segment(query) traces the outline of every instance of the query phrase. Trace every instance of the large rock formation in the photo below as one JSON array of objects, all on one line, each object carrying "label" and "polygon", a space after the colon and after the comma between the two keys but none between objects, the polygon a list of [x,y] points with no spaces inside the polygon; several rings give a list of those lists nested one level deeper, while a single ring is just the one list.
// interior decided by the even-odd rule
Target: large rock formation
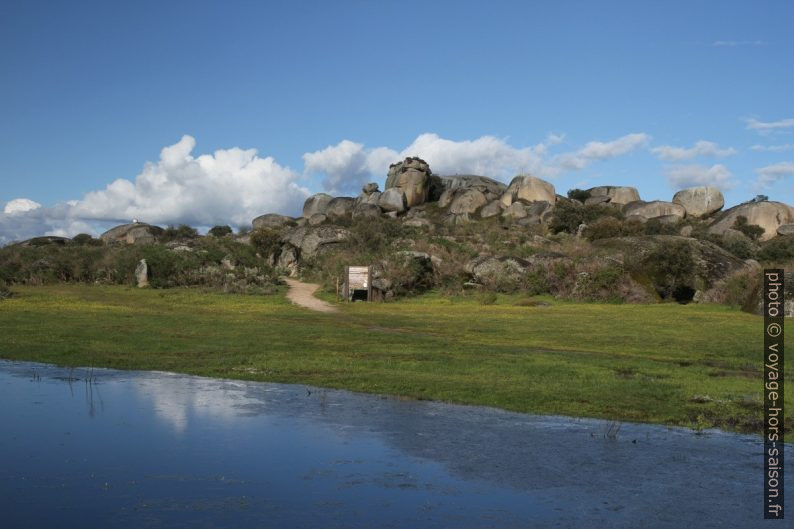
[{"label": "large rock formation", "polygon": [[682,219],[686,216],[686,211],[683,206],[671,202],[659,201],[643,202],[645,201],[637,201],[626,204],[623,208],[623,212],[627,218],[629,217],[636,216],[647,220],[660,217],[669,216],[676,216]]},{"label": "large rock formation", "polygon": [[[474,175],[464,175],[444,176],[432,175],[433,189],[438,195],[430,198],[436,200],[440,199],[441,194],[447,191],[454,192],[458,191],[463,192],[470,189],[475,189],[481,192],[490,200],[498,198],[503,194],[507,187],[504,183],[495,180],[484,176]],[[454,193],[450,196],[455,197]]]},{"label": "large rock formation", "polygon": [[727,210],[717,217],[715,221],[709,228],[710,233],[721,234],[733,227],[738,217],[743,216],[747,218],[747,223],[751,225],[757,225],[765,230],[759,239],[767,240],[775,236],[778,228],[786,224],[794,223],[794,208],[780,202],[760,201],[741,204]]},{"label": "large rock formation", "polygon": [[380,197],[381,193],[378,188],[378,183],[367,183],[362,187],[362,192],[356,199],[356,204],[368,204],[377,205]]},{"label": "large rock formation", "polygon": [[366,203],[358,203],[354,208],[352,214],[352,218],[356,220],[368,218],[379,218],[381,215],[381,211],[380,207],[374,204]]},{"label": "large rock formation", "polygon": [[343,242],[348,239],[350,234],[346,229],[334,226],[324,225],[320,226],[306,226],[293,228],[284,233],[281,240],[300,250],[300,258],[310,258],[328,249],[332,246]]},{"label": "large rock formation", "polygon": [[591,198],[599,197],[597,202],[592,200],[592,202],[600,203],[607,202],[613,204],[624,205],[631,202],[640,201],[640,196],[636,188],[624,186],[599,186],[588,190]]},{"label": "large rock formation", "polygon": [[697,217],[701,217],[709,215],[721,209],[724,205],[724,199],[720,190],[714,187],[701,186],[684,189],[676,193],[671,201],[684,207],[688,216]]},{"label": "large rock formation", "polygon": [[293,226],[297,223],[292,217],[271,213],[262,215],[253,219],[252,224],[253,229],[267,228],[270,229],[279,229],[288,226]]},{"label": "large rock formation", "polygon": [[316,214],[325,214],[328,206],[333,197],[325,193],[317,193],[307,198],[303,207],[303,217],[308,219],[309,218]]},{"label": "large rock formation", "polygon": [[431,173],[429,165],[423,160],[417,157],[409,157],[403,161],[391,165],[388,174],[385,187],[387,192],[391,189],[396,188],[402,190],[405,196],[406,204],[408,208],[427,202],[430,185],[429,177]]},{"label": "large rock formation", "polygon": [[487,198],[479,189],[468,189],[454,198],[451,203],[448,211],[453,214],[473,214],[480,208],[489,202]]},{"label": "large rock formation", "polygon": [[351,197],[335,197],[328,204],[325,213],[326,216],[332,219],[347,218],[351,216],[356,200]]},{"label": "large rock formation", "polygon": [[392,187],[388,189],[381,194],[378,200],[378,206],[383,210],[387,212],[403,212],[407,207],[407,202],[405,194],[401,188]]},{"label": "large rock formation", "polygon": [[163,233],[163,229],[159,227],[139,222],[122,225],[113,228],[100,235],[100,239],[108,244],[150,244],[155,242],[158,236]]},{"label": "large rock formation", "polygon": [[533,176],[516,176],[503,194],[500,200],[505,207],[508,207],[517,201],[528,203],[539,201],[544,201],[554,205],[556,198],[556,194],[555,187],[550,183]]}]

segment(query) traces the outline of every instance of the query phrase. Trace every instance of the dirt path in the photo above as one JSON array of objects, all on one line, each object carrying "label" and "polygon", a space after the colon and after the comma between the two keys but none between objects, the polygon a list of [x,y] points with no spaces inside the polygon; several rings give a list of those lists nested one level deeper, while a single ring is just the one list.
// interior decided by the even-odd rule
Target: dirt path
[{"label": "dirt path", "polygon": [[303,307],[320,312],[337,312],[337,308],[332,305],[313,296],[313,294],[319,287],[319,285],[306,283],[297,280],[284,277],[283,279],[289,288],[287,298],[294,303]]}]

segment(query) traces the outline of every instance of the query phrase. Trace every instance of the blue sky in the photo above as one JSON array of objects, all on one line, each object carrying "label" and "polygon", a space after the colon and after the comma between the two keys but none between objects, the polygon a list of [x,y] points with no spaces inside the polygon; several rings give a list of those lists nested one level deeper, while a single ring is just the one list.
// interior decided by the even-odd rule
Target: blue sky
[{"label": "blue sky", "polygon": [[794,4],[785,1],[689,2],[252,2],[45,2],[5,0],[0,7],[0,209],[0,242],[46,232],[64,234],[96,230],[133,216],[158,223],[241,224],[269,210],[295,214],[307,192],[354,193],[363,181],[383,181],[387,164],[409,154],[421,154],[437,173],[480,172],[506,181],[519,172],[532,172],[554,183],[558,191],[604,184],[634,185],[645,199],[669,199],[677,188],[697,184],[720,185],[730,206],[760,193],[794,204],[794,32]]}]

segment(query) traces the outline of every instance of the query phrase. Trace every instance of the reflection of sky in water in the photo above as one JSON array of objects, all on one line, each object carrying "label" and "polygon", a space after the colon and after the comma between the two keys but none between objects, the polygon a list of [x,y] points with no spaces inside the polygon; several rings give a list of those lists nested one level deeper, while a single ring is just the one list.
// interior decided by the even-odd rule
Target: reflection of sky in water
[{"label": "reflection of sky in water", "polygon": [[144,526],[371,527],[646,527],[753,527],[760,504],[760,455],[756,438],[718,434],[699,436],[681,430],[625,424],[617,440],[604,439],[605,423],[522,415],[478,408],[406,401],[295,386],[228,381],[158,373],[94,372],[95,383],[85,382],[90,372],[0,361],[0,452],[5,456],[0,471],[0,505],[5,527],[140,527]]}]

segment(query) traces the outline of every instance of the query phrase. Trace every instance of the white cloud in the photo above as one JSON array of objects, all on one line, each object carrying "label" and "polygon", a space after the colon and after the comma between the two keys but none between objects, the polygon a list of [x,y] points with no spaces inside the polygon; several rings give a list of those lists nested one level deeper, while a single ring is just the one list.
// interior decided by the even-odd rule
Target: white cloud
[{"label": "white cloud", "polygon": [[650,136],[644,133],[632,133],[608,142],[592,141],[588,143],[582,148],[577,151],[556,156],[553,161],[554,165],[564,170],[580,170],[584,168],[592,162],[602,160],[613,158],[626,154],[636,149],[645,145],[650,140]]},{"label": "white cloud", "polygon": [[782,130],[794,127],[794,118],[790,118],[769,122],[765,122],[752,118],[745,119],[747,130],[753,130],[761,134],[768,134],[772,132],[778,132]]},{"label": "white cloud", "polygon": [[433,133],[422,133],[409,145],[399,151],[388,147],[366,148],[363,144],[347,140],[317,151],[307,153],[303,156],[306,172],[324,174],[323,187],[327,192],[357,194],[362,184],[368,181],[384,182],[389,165],[410,156],[418,156],[429,162],[433,173],[445,175],[464,174],[478,174],[505,181],[520,173],[553,179],[564,171],[581,169],[595,161],[613,158],[627,153],[647,143],[649,135],[641,133],[630,134],[608,142],[593,141],[574,152],[549,157],[549,148],[562,143],[565,137],[561,134],[548,134],[543,142],[528,147],[515,147],[503,139],[492,136],[484,136],[471,140],[450,140]]},{"label": "white cloud", "polygon": [[794,175],[794,163],[790,162],[782,162],[763,167],[755,170],[757,177],[755,184],[755,188],[760,190],[765,188],[784,178]]},{"label": "white cloud", "polygon": [[191,136],[184,136],[178,143],[163,148],[158,162],[145,164],[143,171],[133,180],[117,179],[102,190],[87,193],[82,200],[65,202],[52,207],[40,207],[21,211],[32,204],[11,201],[0,215],[0,243],[43,234],[73,235],[81,231],[94,231],[92,225],[129,222],[134,218],[154,224],[187,224],[195,226],[211,226],[217,224],[247,225],[256,216],[270,212],[296,214],[309,191],[298,185],[299,174],[276,163],[272,157],[260,158],[254,149],[231,148],[195,157],[191,155],[196,141]]},{"label": "white cloud", "polygon": [[366,149],[363,144],[358,143],[348,140],[344,140],[335,146],[329,146],[322,150],[303,154],[303,158],[306,172],[324,173],[326,177],[322,183],[325,190],[333,194],[347,193],[352,194],[358,194],[362,185],[372,180],[375,175],[385,175],[390,164],[398,160],[400,156],[396,151],[383,147],[372,149]]},{"label": "white cloud", "polygon": [[12,215],[31,211],[40,208],[41,204],[26,198],[18,198],[7,202],[4,208],[3,213],[7,215]]},{"label": "white cloud", "polygon": [[688,160],[700,156],[709,156],[720,157],[733,155],[737,153],[737,150],[733,148],[719,148],[718,144],[709,141],[699,140],[690,148],[675,147],[666,145],[653,148],[651,152],[661,159],[665,160],[676,161]]},{"label": "white cloud", "polygon": [[732,173],[723,165],[717,164],[707,167],[700,165],[692,164],[694,165],[680,165],[671,167],[666,170],[666,174],[668,182],[674,189],[680,189],[698,186],[712,186],[725,190],[733,188],[735,184]]},{"label": "white cloud", "polygon": [[751,146],[751,150],[759,152],[782,152],[790,150],[794,150],[794,144],[768,145],[761,145],[758,144]]},{"label": "white cloud", "polygon": [[425,133],[420,135],[408,146],[398,151],[387,147],[366,148],[363,144],[347,140],[321,150],[303,154],[306,172],[324,174],[323,187],[327,192],[357,194],[363,183],[370,181],[383,182],[387,174],[389,165],[410,156],[418,156],[428,161],[434,173],[446,175],[457,174],[476,174],[506,180],[521,172],[533,173],[539,176],[554,177],[558,170],[542,161],[548,146],[561,143],[563,136],[550,134],[546,141],[536,145],[522,148],[513,147],[504,140],[491,136],[483,136],[473,140],[456,141],[443,138],[433,133]]},{"label": "white cloud", "polygon": [[401,157],[416,155],[428,161],[436,174],[476,174],[503,180],[508,179],[519,173],[530,173],[550,177],[556,176],[556,170],[545,163],[543,157],[547,149],[546,143],[520,148],[509,145],[505,140],[490,136],[483,136],[474,140],[455,141],[442,138],[435,134],[425,133],[416,138],[412,144],[407,147],[400,153]]},{"label": "white cloud", "polygon": [[549,153],[550,148],[563,142],[564,135],[550,133],[542,143],[518,148],[495,136],[484,136],[471,140],[449,140],[432,133],[423,133],[402,150],[385,147],[367,148],[362,144],[347,140],[321,150],[304,154],[304,172],[300,173],[280,165],[271,157],[259,157],[254,149],[229,148],[194,157],[195,139],[186,135],[178,143],[163,148],[158,161],[146,163],[141,173],[133,179],[116,179],[103,189],[89,192],[81,200],[71,200],[47,208],[27,199],[16,199],[8,203],[0,216],[0,244],[44,234],[72,236],[80,232],[96,233],[112,225],[137,219],[161,225],[186,223],[195,226],[211,226],[217,224],[247,225],[255,216],[268,212],[296,214],[309,191],[298,184],[304,173],[324,174],[323,187],[329,192],[357,194],[362,184],[371,180],[383,182],[390,164],[409,156],[420,156],[429,162],[433,171],[439,174],[479,174],[506,181],[520,172],[553,179],[565,171],[579,170],[594,162],[624,155],[646,144],[650,137],[643,133],[629,134],[608,142],[592,141],[576,151],[554,155]]}]

